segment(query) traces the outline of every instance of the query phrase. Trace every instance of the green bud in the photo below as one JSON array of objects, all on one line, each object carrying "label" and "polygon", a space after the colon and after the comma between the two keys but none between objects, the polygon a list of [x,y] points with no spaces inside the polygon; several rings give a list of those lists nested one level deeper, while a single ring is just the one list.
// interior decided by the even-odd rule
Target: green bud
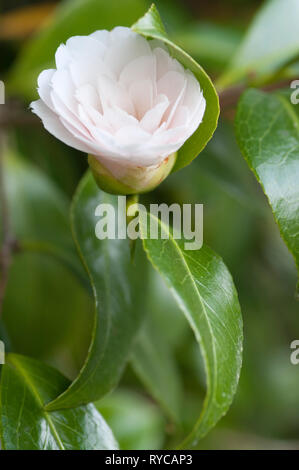
[{"label": "green bud", "polygon": [[157,187],[170,173],[175,163],[177,154],[175,153],[169,156],[161,163],[159,165],[147,167],[137,166],[128,166],[124,168],[124,172],[119,179],[114,176],[95,156],[91,155],[88,156],[88,162],[96,182],[100,189],[112,194],[122,195],[139,194],[151,191]]}]

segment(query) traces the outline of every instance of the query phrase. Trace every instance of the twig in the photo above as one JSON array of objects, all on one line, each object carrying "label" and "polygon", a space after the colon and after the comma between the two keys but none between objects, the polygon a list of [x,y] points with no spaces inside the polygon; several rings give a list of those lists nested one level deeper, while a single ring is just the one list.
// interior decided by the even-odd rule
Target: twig
[{"label": "twig", "polygon": [[3,135],[0,131],[0,209],[2,232],[2,246],[0,252],[0,271],[1,275],[0,280],[0,317],[2,312],[5,291],[8,280],[9,271],[12,259],[12,254],[16,249],[17,245],[16,241],[13,236],[11,230],[8,207],[7,202],[5,191],[4,182],[4,169],[3,142]]},{"label": "twig", "polygon": [[15,101],[12,101],[8,103],[0,106],[0,128],[7,128],[17,126],[40,126],[40,121],[33,113],[28,110],[25,110],[19,102]]},{"label": "twig", "polygon": [[[248,88],[249,84],[244,84],[240,85],[236,85],[229,88],[225,89],[219,93],[220,106],[222,110],[226,110],[235,107],[242,93]],[[258,88],[264,91],[268,92],[284,88],[290,86],[291,79],[286,79],[288,80],[284,80],[270,84]]]}]

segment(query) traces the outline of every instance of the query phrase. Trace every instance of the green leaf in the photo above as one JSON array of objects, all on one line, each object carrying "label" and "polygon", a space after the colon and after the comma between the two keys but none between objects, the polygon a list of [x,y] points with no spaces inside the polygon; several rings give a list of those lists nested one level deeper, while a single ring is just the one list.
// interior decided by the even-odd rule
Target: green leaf
[{"label": "green leaf", "polygon": [[[147,315],[133,350],[131,361],[133,367],[137,375],[152,396],[161,406],[170,418],[178,424],[182,421],[182,382],[176,362],[175,353],[175,346],[185,335],[188,324],[182,316],[176,303],[164,282],[161,282],[161,278],[152,267],[148,280],[148,298],[144,299],[144,309]],[[168,327],[171,322],[171,329]]]},{"label": "green leaf", "polygon": [[143,450],[158,449],[162,448],[164,439],[164,431],[165,423],[157,407],[148,399],[142,395],[128,389],[120,388],[105,398],[95,403],[95,405],[107,422],[113,431],[119,443],[121,450]]},{"label": "green leaf", "polygon": [[148,2],[144,0],[68,0],[58,7],[54,17],[50,24],[42,29],[37,35],[24,46],[6,81],[7,90],[14,93],[22,94],[29,99],[35,99],[36,95],[37,78],[40,72],[45,69],[53,68],[55,51],[61,43],[66,41],[69,37],[79,35],[88,35],[96,30],[105,29],[111,29],[116,26],[129,26],[141,16],[148,6]]},{"label": "green leaf", "polygon": [[217,81],[220,88],[226,87],[246,77],[259,80],[266,79],[298,55],[299,43],[298,27],[299,19],[299,4],[297,0],[269,0],[264,2],[262,7],[256,16],[248,32],[236,53],[233,57],[224,75]]},{"label": "green leaf", "polygon": [[178,156],[174,168],[175,171],[187,165],[200,153],[212,136],[216,128],[219,114],[219,105],[218,96],[214,87],[209,77],[200,65],[191,57],[169,39],[166,33],[158,12],[154,3],[146,14],[132,26],[132,29],[138,33],[148,38],[160,40],[167,45],[171,54],[186,68],[193,72],[200,84],[207,103],[206,110],[202,122],[199,127],[195,132],[185,143],[178,152]]},{"label": "green leaf", "polygon": [[243,265],[248,263],[247,257],[252,258],[252,251],[256,245],[257,233],[261,233],[257,221],[262,222],[268,211],[267,205],[261,196],[259,187],[254,175],[250,172],[237,144],[232,124],[220,119],[219,123],[213,138],[202,152],[201,158],[196,159],[193,164],[174,174],[165,180],[163,198],[168,195],[167,203],[176,202],[192,204],[193,203],[204,202],[204,235],[206,243],[214,249],[225,261],[236,279],[243,270]]},{"label": "green leaf", "polygon": [[237,29],[229,25],[222,25],[209,22],[198,21],[196,22],[190,22],[178,31],[171,35],[172,40],[178,44],[193,57],[206,67],[210,71],[221,72],[237,49],[242,39],[242,33]]},{"label": "green leaf", "polygon": [[92,299],[82,284],[64,265],[51,256],[44,254],[23,252],[15,255],[10,269],[3,307],[3,320],[14,352],[31,355],[40,358],[59,358],[71,368],[71,373],[75,374],[84,358],[89,339],[93,316],[93,304]]},{"label": "green leaf", "polygon": [[5,186],[7,193],[9,208],[12,217],[12,230],[22,248],[38,252],[49,253],[67,265],[81,278],[84,273],[79,261],[71,234],[68,215],[69,201],[66,197],[45,174],[10,151],[5,156]]},{"label": "green leaf", "polygon": [[6,358],[7,362],[3,367],[1,376],[0,403],[0,432],[2,447],[6,450],[94,450],[117,449],[117,444],[110,429],[94,405],[90,404],[72,409],[52,412],[45,411],[44,405],[53,399],[65,389],[69,381],[55,369],[33,359],[9,353]]},{"label": "green leaf", "polygon": [[141,216],[141,229],[143,237],[147,237],[151,222],[160,224],[161,234],[165,239],[144,238],[144,246],[150,260],[154,266],[166,280],[184,314],[189,322],[191,327],[200,346],[205,365],[207,384],[207,392],[201,415],[193,430],[181,447],[195,447],[198,440],[206,434],[228,410],[236,390],[240,372],[242,352],[242,324],[241,313],[236,291],[231,276],[220,258],[205,246],[196,251],[186,251],[184,247],[184,240],[174,239],[168,226],[148,212],[147,225]]},{"label": "green leaf", "polygon": [[285,94],[268,94],[251,88],[243,94],[239,102],[236,118],[236,135],[241,150],[249,166],[254,173],[268,199],[276,221],[279,227],[281,235],[294,257],[298,270],[299,268],[299,141],[299,111],[298,106],[292,105],[289,96]]},{"label": "green leaf", "polygon": [[16,148],[22,157],[39,168],[68,196],[72,196],[81,177],[86,168],[86,159],[82,157],[82,153],[66,145],[47,132],[40,126],[25,126],[13,129],[13,137]]},{"label": "green leaf", "polygon": [[151,394],[165,410],[172,420],[179,423],[181,420],[181,414],[182,392],[180,378],[175,362],[173,352],[164,340],[162,331],[155,328],[159,325],[151,325],[147,324],[143,329],[134,348],[131,361],[135,371]]},{"label": "green leaf", "polygon": [[[58,353],[61,348],[68,347],[71,360],[72,351],[81,348],[85,351],[86,341],[92,316],[93,303],[81,282],[88,283],[72,238],[69,221],[69,201],[61,191],[39,170],[9,151],[4,159],[5,186],[12,230],[20,249],[13,258],[3,305],[3,319],[14,351],[34,356],[43,357]],[[82,356],[83,350],[78,354]]]},{"label": "green leaf", "polygon": [[129,243],[127,239],[110,239],[98,240],[95,235],[95,227],[98,220],[95,215],[95,209],[100,204],[111,204],[114,208],[117,217],[118,198],[99,190],[90,172],[87,172],[80,184],[74,198],[71,212],[73,233],[82,261],[88,273],[95,297],[95,320],[92,340],[87,358],[79,375],[67,390],[46,408],[50,410],[67,407],[71,407],[97,400],[114,388],[122,374],[143,314],[141,309],[134,306],[134,289],[138,290],[134,281],[134,272],[138,272],[138,268],[131,263]]}]

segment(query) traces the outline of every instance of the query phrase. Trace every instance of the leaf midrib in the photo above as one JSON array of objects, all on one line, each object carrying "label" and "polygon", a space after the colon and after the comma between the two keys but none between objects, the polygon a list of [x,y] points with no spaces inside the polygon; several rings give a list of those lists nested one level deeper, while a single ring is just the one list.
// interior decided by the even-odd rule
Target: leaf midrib
[{"label": "leaf midrib", "polygon": [[44,416],[51,430],[60,450],[66,450],[60,438],[57,430],[54,423],[49,415],[49,413],[44,409],[44,405],[38,391],[31,380],[25,369],[21,365],[17,359],[15,355],[8,355],[8,362],[12,364],[16,368],[17,372],[21,375],[28,387],[31,391],[41,409],[41,412]]},{"label": "leaf midrib", "polygon": [[[213,370],[214,374],[214,385],[212,393],[210,392],[211,380],[210,382],[209,370],[207,370],[207,398],[210,396],[211,399],[214,395],[214,391],[217,387],[217,357],[215,349],[215,343],[212,329],[210,321],[207,314],[205,306],[203,302],[199,291],[193,278],[193,276],[187,261],[182,252],[182,251],[173,237],[170,231],[160,219],[156,217],[151,214],[148,215],[153,218],[157,220],[163,230],[169,235],[169,240],[171,240],[175,248],[179,255],[182,260],[185,267],[188,275],[191,279],[191,282],[195,290],[196,294],[200,301],[204,315],[206,321],[211,335],[212,342],[212,346],[214,362]],[[192,320],[191,324],[196,336],[199,340],[199,342],[203,344],[202,338],[197,334],[193,319]],[[205,352],[204,354],[207,358]],[[205,362],[208,363],[208,361]],[[204,408],[203,411],[204,414]]]},{"label": "leaf midrib", "polygon": [[281,102],[285,110],[293,124],[296,123],[299,130],[299,117],[294,110],[290,104],[286,99],[285,97],[280,94],[276,94],[277,99]]}]

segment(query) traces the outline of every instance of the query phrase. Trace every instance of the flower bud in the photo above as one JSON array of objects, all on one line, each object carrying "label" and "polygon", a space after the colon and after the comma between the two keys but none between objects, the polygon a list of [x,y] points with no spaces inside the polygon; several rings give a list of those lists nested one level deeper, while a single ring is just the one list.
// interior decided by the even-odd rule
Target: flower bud
[{"label": "flower bud", "polygon": [[148,192],[156,188],[170,173],[174,165],[176,158],[176,153],[174,153],[166,158],[160,163],[156,165],[146,167],[138,166],[124,166],[116,165],[117,172],[115,174],[101,163],[101,160],[91,155],[88,156],[88,162],[98,186],[103,190],[108,193],[124,195],[137,194]]}]

